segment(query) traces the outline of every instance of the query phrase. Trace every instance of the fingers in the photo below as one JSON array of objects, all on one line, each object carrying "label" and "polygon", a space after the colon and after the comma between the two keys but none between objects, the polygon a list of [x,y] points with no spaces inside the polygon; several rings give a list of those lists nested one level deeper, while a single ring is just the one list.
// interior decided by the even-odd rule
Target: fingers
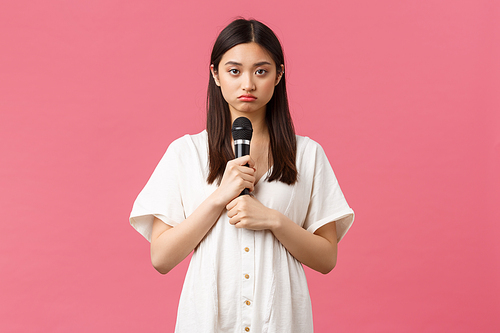
[{"label": "fingers", "polygon": [[232,178],[236,183],[241,192],[244,188],[248,188],[252,192],[254,188],[255,178],[255,169],[245,166],[249,162],[253,163],[249,156],[244,156],[242,157],[228,162],[225,173],[229,174],[227,175],[233,174]]},{"label": "fingers", "polygon": [[263,206],[258,201],[258,200],[251,196],[245,195],[246,196],[241,196],[231,201],[226,207],[230,224],[237,228],[243,228],[253,230],[259,230],[268,229],[268,225],[264,224],[266,219],[261,213],[267,214],[267,211],[262,211]]},{"label": "fingers", "polygon": [[253,185],[255,182],[255,167],[254,169],[255,164],[253,160],[249,155],[247,155],[236,159],[231,162],[233,162],[238,165],[237,169],[241,174],[242,179],[246,181],[251,183],[251,187],[247,186],[244,187],[252,190],[253,192]]},{"label": "fingers", "polygon": [[237,227],[241,227],[244,225],[243,221],[245,217],[245,215],[241,212],[234,212],[230,213],[229,210],[227,214],[229,218],[229,223]]},{"label": "fingers", "polygon": [[233,225],[236,225],[241,219],[241,217],[237,216],[240,211],[238,208],[238,204],[239,204],[241,200],[244,200],[246,196],[242,196],[244,197],[238,197],[231,201],[226,207],[227,211],[227,215],[229,218],[229,223]]},{"label": "fingers", "polygon": [[241,220],[247,216],[247,211],[249,207],[250,202],[248,200],[253,200],[253,197],[246,195],[245,196],[241,196],[234,199],[228,204],[226,206],[227,212],[227,216],[230,218],[229,223],[233,225],[238,224]]},{"label": "fingers", "polygon": [[251,155],[247,155],[240,157],[233,160],[236,163],[241,166],[246,166],[248,163],[248,167],[249,167],[253,169],[255,168],[255,164],[254,160],[249,156]]},{"label": "fingers", "polygon": [[[228,212],[228,216],[231,217],[233,216],[230,215],[229,215],[231,210],[237,205],[239,197],[233,200],[228,204],[227,204],[226,208]],[[234,216],[235,214],[232,215]]]},{"label": "fingers", "polygon": [[254,188],[255,178],[253,175],[243,174],[242,173],[241,178],[243,181],[243,188],[247,188],[251,191],[249,192],[253,192]]},{"label": "fingers", "polygon": [[226,169],[234,169],[234,168],[240,172],[246,174],[251,175],[253,176],[255,172],[254,163],[250,156],[247,155],[242,157],[232,160],[227,163]]},{"label": "fingers", "polygon": [[249,155],[228,161],[227,163],[225,171],[218,189],[218,194],[222,201],[226,203],[236,198],[246,187],[250,192],[254,191],[255,175],[254,162]]}]

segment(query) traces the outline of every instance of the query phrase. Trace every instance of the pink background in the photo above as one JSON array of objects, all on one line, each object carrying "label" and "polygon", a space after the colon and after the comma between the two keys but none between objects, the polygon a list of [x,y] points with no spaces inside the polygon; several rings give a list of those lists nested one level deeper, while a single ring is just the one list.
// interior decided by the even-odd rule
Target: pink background
[{"label": "pink background", "polygon": [[186,133],[196,133],[204,129],[204,106],[211,46],[221,28],[238,15],[260,19],[274,29],[284,45],[291,106],[298,134],[309,136],[324,146],[345,194],[357,217],[353,227],[341,243],[337,269],[325,276],[307,269],[313,304],[316,332],[498,332],[500,307],[500,208],[500,4],[494,0],[446,1],[246,1],[71,1],[3,1],[0,5],[0,260],[0,332],[172,332],[178,300],[187,264],[187,260],[164,277],[155,271],[149,261],[149,244],[129,226],[128,217],[133,202],[171,141]]}]

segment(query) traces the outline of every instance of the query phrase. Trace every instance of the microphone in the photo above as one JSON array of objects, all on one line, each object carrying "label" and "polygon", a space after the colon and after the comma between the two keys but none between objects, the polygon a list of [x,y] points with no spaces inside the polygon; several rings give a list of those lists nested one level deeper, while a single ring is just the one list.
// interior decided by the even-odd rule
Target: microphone
[{"label": "microphone", "polygon": [[[232,134],[234,143],[235,153],[235,157],[238,158],[250,154],[250,141],[252,137],[253,130],[251,122],[248,118],[244,117],[240,117],[235,119],[232,126]],[[249,189],[244,189],[240,195],[245,195],[249,194]],[[248,166],[248,164],[245,165]]]}]

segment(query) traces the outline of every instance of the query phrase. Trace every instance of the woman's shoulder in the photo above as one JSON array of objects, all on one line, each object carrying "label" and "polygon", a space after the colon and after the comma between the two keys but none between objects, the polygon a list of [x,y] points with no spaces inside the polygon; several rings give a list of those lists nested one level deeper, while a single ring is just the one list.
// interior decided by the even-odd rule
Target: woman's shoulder
[{"label": "woman's shoulder", "polygon": [[186,165],[188,165],[195,160],[200,159],[205,160],[207,153],[207,134],[205,130],[197,134],[187,134],[172,141],[168,146],[161,160],[160,164]]},{"label": "woman's shoulder", "polygon": [[199,133],[195,134],[186,134],[183,136],[176,139],[169,145],[168,149],[180,150],[192,148],[206,147],[207,143],[208,137],[206,130],[204,130]]},{"label": "woman's shoulder", "polygon": [[297,149],[297,153],[299,154],[310,153],[314,153],[314,155],[317,151],[321,151],[323,150],[320,144],[307,136],[296,135]]}]

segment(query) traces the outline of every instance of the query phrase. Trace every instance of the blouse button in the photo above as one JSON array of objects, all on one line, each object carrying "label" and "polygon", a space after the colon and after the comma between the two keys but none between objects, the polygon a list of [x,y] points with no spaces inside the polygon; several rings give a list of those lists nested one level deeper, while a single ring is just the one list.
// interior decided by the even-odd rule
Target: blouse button
[{"label": "blouse button", "polygon": [[251,302],[247,300],[245,303],[245,304],[249,306],[251,303]]},{"label": "blouse button", "polygon": [[245,327],[245,331],[248,332],[250,331],[250,328],[249,327]]},{"label": "blouse button", "polygon": [[249,277],[249,274],[245,274],[244,277],[247,279],[249,279],[250,275]]},{"label": "blouse button", "polygon": [[247,247],[246,247],[243,249],[247,252],[249,252],[250,249]]}]

